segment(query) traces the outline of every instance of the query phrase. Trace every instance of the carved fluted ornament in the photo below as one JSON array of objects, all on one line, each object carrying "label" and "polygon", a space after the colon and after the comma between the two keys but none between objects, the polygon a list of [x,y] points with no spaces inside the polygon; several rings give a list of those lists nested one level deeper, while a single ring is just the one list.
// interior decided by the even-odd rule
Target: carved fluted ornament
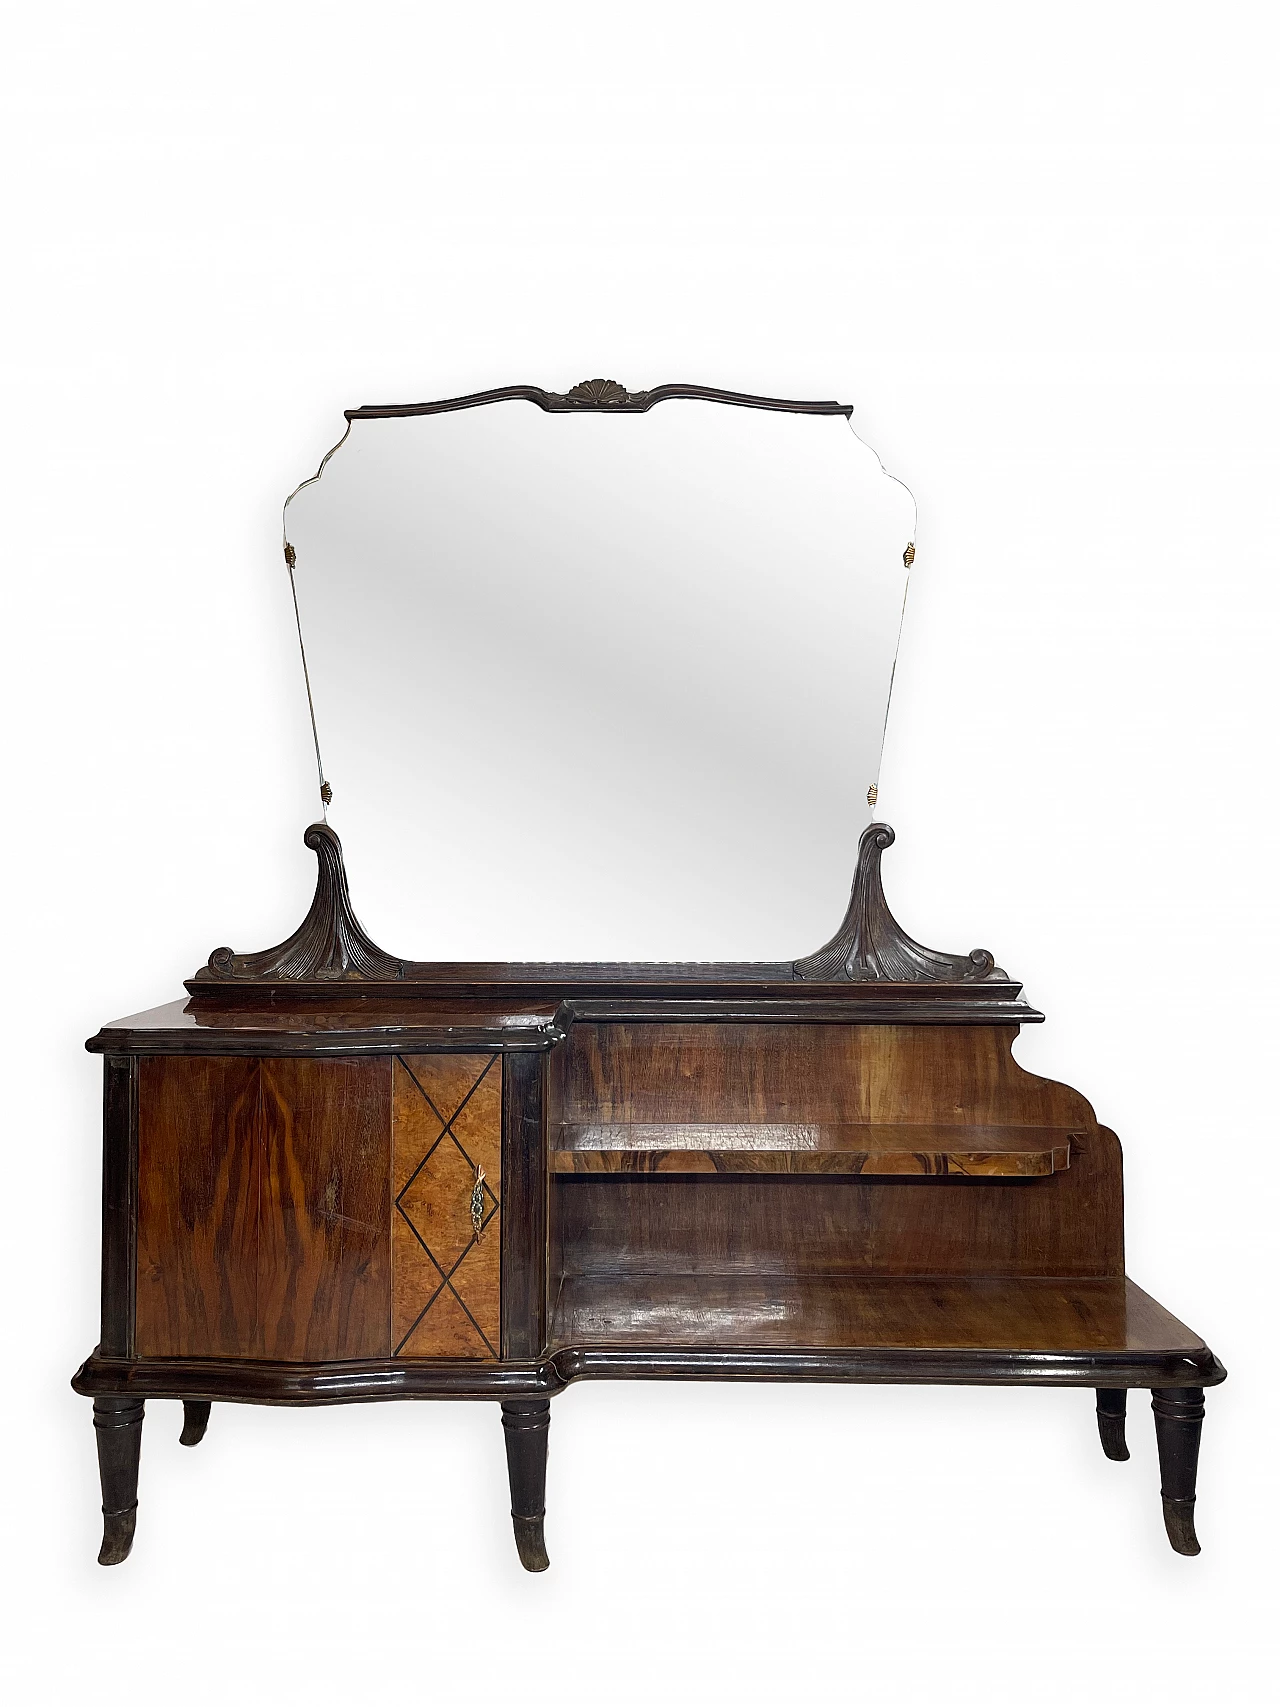
[{"label": "carved fluted ornament", "polygon": [[616,381],[598,378],[578,383],[563,396],[564,402],[587,408],[616,407],[622,405],[634,405],[643,401],[648,394],[644,392],[630,393]]},{"label": "carved fluted ornament", "polygon": [[929,949],[910,938],[897,923],[885,901],[880,872],[881,854],[895,841],[895,833],[887,824],[873,823],[862,834],[850,901],[844,920],[834,937],[817,952],[794,963],[794,975],[802,980],[831,981],[885,980],[899,982],[969,983],[1008,978],[987,950],[975,949],[967,955],[952,955]]},{"label": "carved fluted ornament", "polygon": [[238,954],[225,947],[215,950],[208,962],[208,976],[219,979],[363,979],[396,980],[404,977],[403,963],[384,953],[370,940],[354,915],[349,895],[340,840],[326,823],[315,823],[306,830],[303,842],[316,853],[318,864],[317,886],[311,906],[300,928],[279,946],[256,953]]}]

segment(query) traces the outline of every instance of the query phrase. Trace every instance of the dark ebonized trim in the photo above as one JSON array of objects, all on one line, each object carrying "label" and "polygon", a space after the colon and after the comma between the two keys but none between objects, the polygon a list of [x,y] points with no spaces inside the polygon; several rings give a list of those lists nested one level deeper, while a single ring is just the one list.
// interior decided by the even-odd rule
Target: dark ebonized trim
[{"label": "dark ebonized trim", "polygon": [[1202,1383],[1152,1392],[1152,1400],[1161,1475],[1161,1493],[1168,1539],[1176,1552],[1189,1556],[1198,1555],[1201,1550],[1194,1524],[1197,1470],[1202,1428],[1205,1412],[1203,1386],[1208,1383]]},{"label": "dark ebonized trim", "polygon": [[122,1055],[194,1055],[268,1057],[424,1053],[513,1053],[546,1051],[562,1040],[563,1033],[549,1028],[524,1029],[407,1027],[344,1031],[330,1029],[307,1032],[285,1027],[262,1031],[211,1026],[208,1030],[155,1030],[135,1031],[106,1028],[86,1042],[88,1052]]},{"label": "dark ebonized trim", "polygon": [[104,1060],[101,1286],[101,1329],[100,1350],[103,1356],[128,1357],[133,1354],[136,1286],[137,1063],[126,1053],[108,1054]]},{"label": "dark ebonized trim", "polygon": [[503,1177],[504,1195],[501,1303],[503,1356],[509,1358],[539,1358],[547,1344],[547,1249],[548,1197],[546,1057],[540,1055],[514,1054],[503,1060],[502,1111]]},{"label": "dark ebonized trim", "polygon": [[[987,984],[979,995],[962,996],[958,988],[949,988],[946,995],[923,995],[918,986],[815,986],[811,995],[767,993],[751,999],[721,993],[704,998],[676,992],[648,998],[643,992],[628,992],[626,996],[570,998],[573,1017],[578,1020],[651,1022],[691,1020],[815,1024],[1017,1025],[1042,1022],[1045,1015],[1012,995],[1004,996]],[[846,991],[863,990],[864,999],[849,1000]],[[1022,987],[1010,984],[1011,992]]]},{"label": "dark ebonized trim", "polygon": [[[565,1022],[537,1028],[454,1028],[410,1027],[307,1031],[285,1026],[272,1030],[223,1027],[133,1030],[107,1027],[86,1042],[88,1052],[126,1057],[145,1055],[194,1055],[267,1057],[423,1053],[428,1052],[534,1054],[555,1048],[572,1021],[645,1023],[674,1022],[804,1024],[1018,1025],[1043,1021],[1043,1014],[1017,1001],[965,1001],[942,998],[913,999],[907,991],[895,998],[853,1003],[838,998],[686,999],[635,996],[572,1000]],[[520,999],[521,991],[507,991],[501,999]]]},{"label": "dark ebonized trim", "polygon": [[530,1400],[502,1400],[502,1418],[508,1466],[514,1536],[522,1565],[530,1572],[542,1572],[549,1566],[544,1537],[546,1467],[551,1403],[545,1398]]},{"label": "dark ebonized trim", "polygon": [[899,1384],[1061,1386],[1159,1387],[1195,1380],[1206,1387],[1224,1380],[1227,1372],[1210,1351],[1142,1354],[1090,1352],[861,1350],[786,1352],[592,1347],[569,1348],[551,1359],[565,1384],[580,1378],[727,1380],[770,1380]]},{"label": "dark ebonized trim", "polygon": [[314,1364],[221,1360],[149,1360],[145,1363],[91,1356],[72,1379],[73,1390],[85,1394],[299,1405],[421,1398],[494,1398],[551,1395],[579,1378],[798,1381],[836,1383],[1114,1387],[1210,1387],[1224,1381],[1227,1371],[1207,1347],[1195,1352],[1146,1353],[993,1351],[748,1351],[599,1347],[565,1349],[546,1359],[490,1365],[436,1360]]},{"label": "dark ebonized trim", "polygon": [[183,1425],[179,1436],[180,1444],[187,1447],[194,1447],[202,1441],[207,1430],[211,1411],[211,1402],[198,1400],[185,1400],[184,1405]]},{"label": "dark ebonized trim", "polygon": [[98,1557],[99,1564],[109,1566],[121,1563],[128,1557],[133,1542],[136,1524],[138,1478],[141,1438],[144,1416],[144,1401],[132,1395],[123,1397],[100,1395],[94,1398],[94,1426],[97,1445],[102,1496],[103,1537]]},{"label": "dark ebonized trim", "polygon": [[643,413],[662,402],[677,399],[692,399],[757,409],[815,415],[852,415],[853,407],[834,401],[793,401],[734,392],[692,384],[671,383],[633,394],[612,380],[583,381],[566,393],[554,393],[537,386],[513,385],[431,402],[393,405],[368,405],[344,411],[346,420],[401,418],[449,412],[517,399],[530,402],[547,412],[573,414],[592,409],[612,413]]},{"label": "dark ebonized trim", "polygon": [[289,1363],[231,1359],[154,1359],[141,1362],[106,1359],[96,1354],[85,1361],[72,1380],[73,1390],[85,1396],[102,1394],[289,1405],[329,1404],[432,1397],[490,1399],[539,1396],[559,1391],[565,1384],[551,1362],[503,1363],[433,1360]]},{"label": "dark ebonized trim", "polygon": [[[923,1016],[922,1023],[1036,1023],[1045,1016],[1020,998],[1018,982],[933,986],[885,981],[809,984],[766,975],[772,969],[741,964],[631,968],[561,965],[457,963],[433,968],[402,983],[361,985],[359,994],[377,999],[393,996],[403,1001],[486,1001],[567,1004],[575,1018],[748,1018],[757,1017],[799,1021],[910,1023],[913,1013]],[[212,999],[201,1005],[201,1013],[261,1006],[264,995],[286,997],[291,1004],[334,999],[334,986],[314,983],[232,986],[217,989],[215,1006]],[[212,998],[211,985],[189,980],[185,988],[200,998]]]}]

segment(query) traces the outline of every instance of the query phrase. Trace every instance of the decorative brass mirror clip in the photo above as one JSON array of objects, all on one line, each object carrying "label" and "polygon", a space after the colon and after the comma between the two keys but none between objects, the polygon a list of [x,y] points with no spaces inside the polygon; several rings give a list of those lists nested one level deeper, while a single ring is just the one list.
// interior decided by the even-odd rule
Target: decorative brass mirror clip
[{"label": "decorative brass mirror clip", "polygon": [[480,1239],[482,1229],[484,1208],[484,1182],[485,1176],[483,1167],[478,1165],[476,1169],[476,1176],[470,1199],[470,1213],[475,1239]]}]

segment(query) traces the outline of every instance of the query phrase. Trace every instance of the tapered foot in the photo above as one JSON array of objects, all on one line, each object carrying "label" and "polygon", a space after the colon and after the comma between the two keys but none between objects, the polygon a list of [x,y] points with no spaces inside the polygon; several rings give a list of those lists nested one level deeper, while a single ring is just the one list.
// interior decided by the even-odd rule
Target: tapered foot
[{"label": "tapered foot", "polygon": [[543,1517],[529,1518],[513,1515],[512,1520],[515,1540],[520,1562],[527,1571],[536,1573],[547,1570],[550,1562],[545,1546]]},{"label": "tapered foot", "polygon": [[526,1570],[533,1572],[545,1571],[549,1565],[543,1531],[545,1508],[545,1479],[551,1403],[544,1399],[503,1401],[501,1405],[509,1475],[513,1528],[520,1561]]},{"label": "tapered foot", "polygon": [[137,1488],[144,1406],[140,1399],[98,1398],[94,1402],[94,1422],[100,1470],[104,1532],[98,1560],[101,1565],[117,1565],[128,1557],[133,1541],[136,1522]]},{"label": "tapered foot", "polygon": [[1204,1415],[1203,1390],[1199,1388],[1169,1388],[1153,1390],[1152,1400],[1161,1473],[1161,1490],[1166,1531],[1171,1545],[1180,1555],[1195,1556],[1201,1551],[1194,1527],[1195,1490],[1201,1432]]},{"label": "tapered foot", "polygon": [[1202,1551],[1194,1529],[1194,1499],[1180,1500],[1163,1497],[1162,1501],[1166,1531],[1169,1541],[1176,1552],[1188,1556],[1196,1556]]},{"label": "tapered foot", "polygon": [[136,1504],[132,1509],[119,1513],[104,1513],[104,1534],[98,1557],[98,1564],[106,1566],[123,1563],[131,1551],[136,1527]]},{"label": "tapered foot", "polygon": [[183,1401],[184,1419],[179,1443],[184,1446],[193,1447],[199,1444],[204,1436],[208,1425],[211,1409],[211,1403],[207,1401]]},{"label": "tapered foot", "polygon": [[1125,1436],[1127,1393],[1126,1389],[1097,1389],[1096,1394],[1097,1405],[1096,1410],[1098,1431],[1105,1456],[1112,1461],[1127,1461],[1130,1455]]}]

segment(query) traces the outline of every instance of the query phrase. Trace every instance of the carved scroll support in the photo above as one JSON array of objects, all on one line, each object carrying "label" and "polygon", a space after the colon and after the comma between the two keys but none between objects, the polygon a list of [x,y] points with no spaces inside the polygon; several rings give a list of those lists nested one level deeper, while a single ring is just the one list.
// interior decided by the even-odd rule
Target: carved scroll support
[{"label": "carved scroll support", "polygon": [[904,932],[890,911],[884,895],[880,872],[881,855],[895,840],[895,832],[887,825],[873,822],[861,836],[850,901],[843,922],[834,937],[817,952],[793,963],[793,974],[798,979],[829,982],[876,980],[903,982],[971,983],[1008,978],[987,950],[976,949],[967,955],[946,954],[921,946]]},{"label": "carved scroll support", "polygon": [[300,928],[280,945],[257,953],[237,954],[225,946],[214,951],[199,978],[219,981],[244,979],[349,980],[359,979],[398,980],[404,977],[404,963],[386,954],[371,941],[355,917],[350,900],[340,840],[326,823],[315,823],[306,830],[303,842],[316,853],[318,862],[317,886],[311,906]]},{"label": "carved scroll support", "polygon": [[[303,840],[318,856],[316,893],[302,925],[284,942],[262,952],[243,954],[219,947],[191,984],[279,981],[418,981],[431,968],[392,957],[375,945],[360,925],[352,909],[339,837],[326,823],[310,825]],[[791,964],[753,970],[810,982],[880,981],[897,983],[969,984],[1009,980],[988,951],[977,949],[966,955],[950,955],[926,948],[903,932],[887,906],[880,877],[880,858],[896,837],[889,826],[876,823],[862,833],[849,906],[837,934],[817,952]]]}]

